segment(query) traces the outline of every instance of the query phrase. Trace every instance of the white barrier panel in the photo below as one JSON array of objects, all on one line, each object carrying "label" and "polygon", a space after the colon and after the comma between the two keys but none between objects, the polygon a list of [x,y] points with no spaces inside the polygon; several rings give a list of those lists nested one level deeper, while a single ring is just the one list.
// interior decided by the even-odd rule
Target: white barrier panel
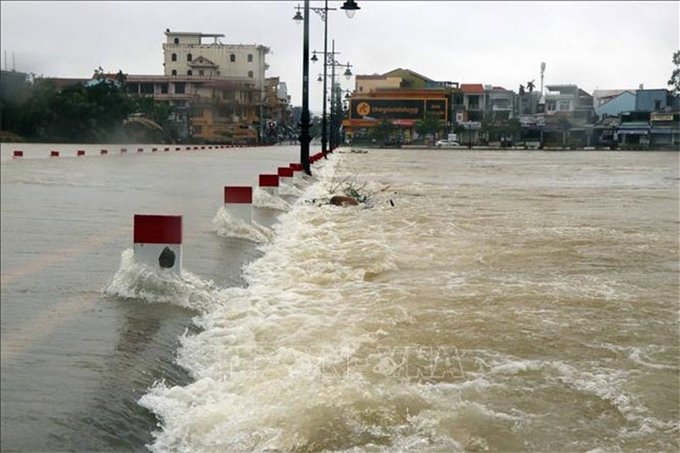
[{"label": "white barrier panel", "polygon": [[145,264],[153,268],[171,270],[179,276],[181,275],[182,261],[181,251],[182,247],[182,216],[158,215],[144,215],[134,214],[134,256],[136,262]]},{"label": "white barrier panel", "polygon": [[251,186],[224,186],[224,207],[229,214],[248,223],[252,223],[252,213],[253,191]]}]

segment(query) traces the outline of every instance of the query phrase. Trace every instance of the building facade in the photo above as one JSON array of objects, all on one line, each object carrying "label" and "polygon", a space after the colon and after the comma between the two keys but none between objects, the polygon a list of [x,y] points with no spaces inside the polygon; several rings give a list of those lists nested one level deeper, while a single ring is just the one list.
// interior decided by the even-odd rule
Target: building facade
[{"label": "building facade", "polygon": [[416,125],[418,121],[435,118],[446,128],[450,128],[453,109],[453,93],[458,90],[458,84],[451,82],[439,82],[407,69],[399,68],[381,75],[357,75],[355,81],[355,90],[347,99],[346,119],[342,122],[342,130],[349,139],[370,140],[371,130],[383,122],[388,122],[394,126],[392,141],[408,143],[417,138]]}]

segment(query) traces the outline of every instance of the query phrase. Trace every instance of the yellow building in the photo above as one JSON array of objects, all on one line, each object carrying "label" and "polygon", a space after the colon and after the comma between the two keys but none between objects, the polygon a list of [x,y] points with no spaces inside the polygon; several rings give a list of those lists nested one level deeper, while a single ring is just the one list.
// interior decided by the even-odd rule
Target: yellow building
[{"label": "yellow building", "polygon": [[417,121],[430,117],[438,118],[445,128],[450,122],[450,104],[452,92],[456,90],[457,84],[446,82],[437,82],[407,69],[400,68],[381,75],[356,75],[356,89],[349,99],[347,116],[342,125],[348,139],[368,136],[371,129],[383,121],[388,121],[399,128],[397,135],[405,142],[411,141],[415,135],[414,127]]}]

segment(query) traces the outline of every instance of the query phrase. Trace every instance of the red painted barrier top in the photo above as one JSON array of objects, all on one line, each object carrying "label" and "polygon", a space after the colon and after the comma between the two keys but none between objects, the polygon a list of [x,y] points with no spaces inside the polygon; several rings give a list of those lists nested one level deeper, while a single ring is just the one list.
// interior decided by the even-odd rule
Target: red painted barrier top
[{"label": "red painted barrier top", "polygon": [[134,234],[133,243],[143,243],[182,244],[182,216],[158,215],[142,215],[134,214]]},{"label": "red painted barrier top", "polygon": [[303,167],[301,163],[291,163],[290,166],[294,171],[302,171],[303,169]]},{"label": "red painted barrier top", "polygon": [[288,167],[279,167],[278,170],[278,176],[281,177],[293,177],[294,172],[292,168]]},{"label": "red painted barrier top", "polygon": [[252,203],[253,197],[253,192],[252,187],[248,186],[224,186],[224,203],[239,203],[248,204]]},{"label": "red painted barrier top", "polygon": [[259,186],[264,187],[278,187],[279,185],[279,175],[274,175],[263,174],[259,175]]}]

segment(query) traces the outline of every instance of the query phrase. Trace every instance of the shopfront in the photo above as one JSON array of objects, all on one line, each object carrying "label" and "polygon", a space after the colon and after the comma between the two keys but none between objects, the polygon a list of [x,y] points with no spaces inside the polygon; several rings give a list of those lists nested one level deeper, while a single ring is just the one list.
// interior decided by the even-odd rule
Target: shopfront
[{"label": "shopfront", "polygon": [[449,119],[448,100],[442,93],[431,93],[436,96],[428,97],[423,95],[406,98],[395,95],[381,97],[372,92],[372,96],[354,97],[349,100],[348,118],[343,121],[343,128],[348,139],[366,140],[370,136],[371,129],[386,121],[395,126],[394,136],[406,144],[418,136],[414,129],[417,122],[430,118],[438,119],[442,125],[446,125]]}]

